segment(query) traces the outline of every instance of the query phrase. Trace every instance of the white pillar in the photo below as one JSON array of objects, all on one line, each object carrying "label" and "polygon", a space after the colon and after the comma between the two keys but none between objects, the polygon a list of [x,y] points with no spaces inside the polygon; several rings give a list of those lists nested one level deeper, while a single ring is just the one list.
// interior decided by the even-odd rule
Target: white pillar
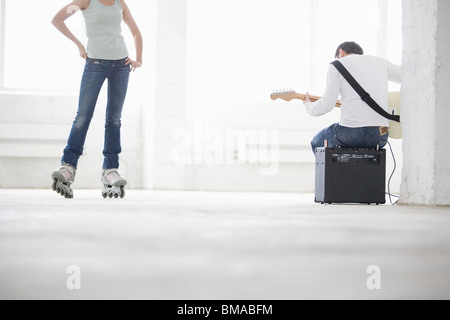
[{"label": "white pillar", "polygon": [[404,159],[401,192],[401,202],[405,204],[436,205],[450,205],[450,52],[450,0],[403,0],[403,25],[404,39],[402,95],[402,121],[404,137],[403,154]]},{"label": "white pillar", "polygon": [[155,125],[153,168],[153,189],[184,189],[184,166],[174,164],[172,157],[173,144],[172,135],[177,129],[183,129],[185,125],[186,104],[185,100],[186,94],[186,72],[187,0],[159,0],[158,5],[157,44],[156,63],[157,67],[156,88]]},{"label": "white pillar", "polygon": [[0,0],[0,88],[1,90],[4,86],[5,56],[5,36],[6,34],[5,29],[6,25],[5,20],[5,15],[6,1],[4,0]]},{"label": "white pillar", "polygon": [[450,205],[450,41],[450,1],[446,0],[438,0],[438,15],[436,62],[436,148],[435,175],[436,179],[435,190],[435,200],[437,205]]}]

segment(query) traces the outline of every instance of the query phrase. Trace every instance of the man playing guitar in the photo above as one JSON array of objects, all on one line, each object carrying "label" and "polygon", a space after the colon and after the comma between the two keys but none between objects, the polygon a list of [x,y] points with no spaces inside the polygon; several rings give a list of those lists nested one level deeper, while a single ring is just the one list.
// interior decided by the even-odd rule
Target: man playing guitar
[{"label": "man playing guitar", "polygon": [[[321,131],[314,137],[311,143],[312,150],[315,154],[317,148],[326,146],[324,141],[328,141],[328,147],[368,148],[384,147],[388,139],[389,120],[380,115],[368,106],[344,78],[334,65],[329,65],[326,90],[323,97],[313,102],[307,93],[304,102],[307,112],[313,116],[321,116],[333,110],[340,95],[341,113],[340,121]],[[367,55],[363,55],[363,49],[354,42],[345,42],[337,48],[335,57],[339,60],[360,84],[382,108],[388,111],[388,81],[393,81],[401,84],[401,67],[393,64],[382,58]]]}]

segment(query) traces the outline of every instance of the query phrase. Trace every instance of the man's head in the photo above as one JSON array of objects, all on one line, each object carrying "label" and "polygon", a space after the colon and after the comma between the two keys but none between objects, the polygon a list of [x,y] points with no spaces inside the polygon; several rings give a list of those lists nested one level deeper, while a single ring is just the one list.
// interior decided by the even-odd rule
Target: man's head
[{"label": "man's head", "polygon": [[339,59],[348,55],[353,54],[363,55],[364,54],[363,50],[360,45],[354,42],[344,42],[337,48],[335,56],[336,59]]}]

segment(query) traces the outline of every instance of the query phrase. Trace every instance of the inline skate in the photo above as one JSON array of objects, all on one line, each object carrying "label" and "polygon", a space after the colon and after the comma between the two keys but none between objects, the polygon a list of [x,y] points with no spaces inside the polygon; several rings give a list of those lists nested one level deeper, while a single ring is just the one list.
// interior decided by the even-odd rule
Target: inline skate
[{"label": "inline skate", "polygon": [[63,163],[63,164],[60,168],[53,172],[51,176],[53,180],[52,189],[62,196],[68,199],[72,199],[74,196],[73,191],[71,185],[74,181],[76,173],[76,169],[72,166],[68,164]]},{"label": "inline skate", "polygon": [[103,198],[125,198],[125,186],[127,185],[127,181],[121,177],[117,169],[109,169],[103,171],[102,175],[102,179],[103,187],[102,194]]}]

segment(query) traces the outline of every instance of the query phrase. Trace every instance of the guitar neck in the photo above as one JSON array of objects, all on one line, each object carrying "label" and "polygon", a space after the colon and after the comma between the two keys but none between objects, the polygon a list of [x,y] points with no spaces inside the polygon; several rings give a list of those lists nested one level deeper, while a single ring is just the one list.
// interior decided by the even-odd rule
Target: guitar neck
[{"label": "guitar neck", "polygon": [[[306,94],[296,93],[294,95],[294,99],[306,100]],[[319,96],[309,95],[311,102],[315,102],[322,98]],[[337,101],[335,106],[337,107],[341,107],[341,105],[340,101]]]},{"label": "guitar neck", "polygon": [[[295,94],[295,99],[304,100],[306,99],[306,94],[296,93]],[[321,98],[322,97],[311,95],[309,95],[311,101],[314,102],[315,102]]]}]

